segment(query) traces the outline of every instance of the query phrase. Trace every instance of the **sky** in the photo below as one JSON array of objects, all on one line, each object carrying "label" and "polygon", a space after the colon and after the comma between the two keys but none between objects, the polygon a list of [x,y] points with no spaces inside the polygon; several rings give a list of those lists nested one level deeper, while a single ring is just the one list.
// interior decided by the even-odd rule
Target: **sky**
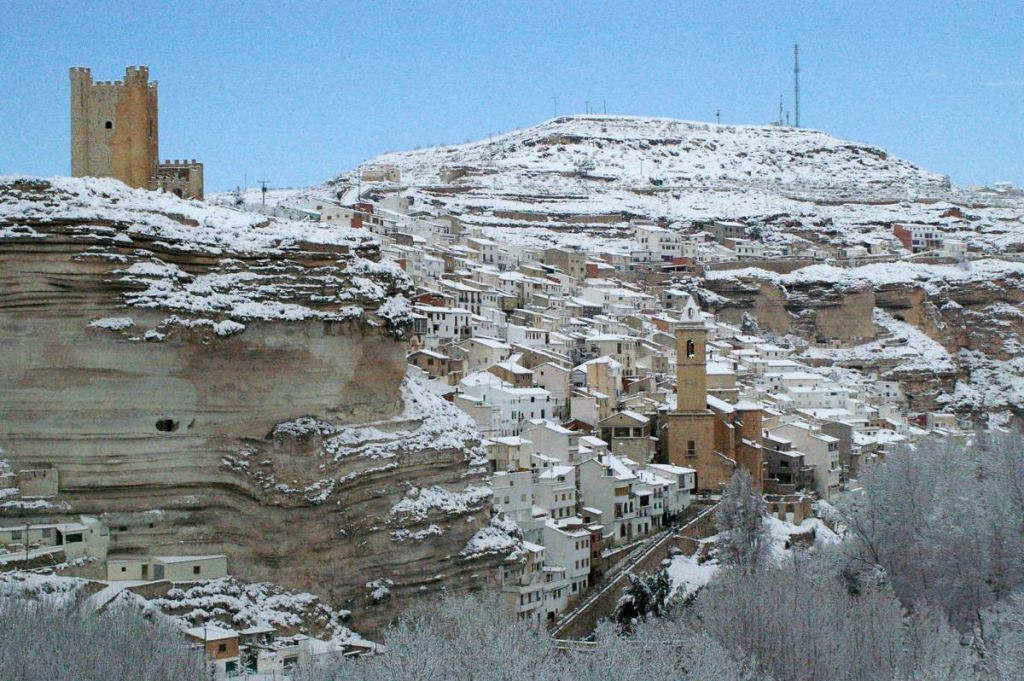
[{"label": "sky", "polygon": [[960,184],[1010,181],[1024,185],[1024,2],[869,1],[649,2],[550,1],[406,2],[155,2],[5,0],[0,6],[0,174],[69,175],[69,66],[91,66],[94,80],[121,79],[126,65],[146,64],[159,84],[161,158],[195,158],[204,162],[207,191],[224,191],[265,178],[273,188],[315,184],[387,151],[470,141],[542,122],[552,116],[591,111],[714,121],[718,110],[722,123],[759,124],[777,119],[780,93],[792,111],[792,47],[800,43],[801,124],[844,138],[876,144]]}]

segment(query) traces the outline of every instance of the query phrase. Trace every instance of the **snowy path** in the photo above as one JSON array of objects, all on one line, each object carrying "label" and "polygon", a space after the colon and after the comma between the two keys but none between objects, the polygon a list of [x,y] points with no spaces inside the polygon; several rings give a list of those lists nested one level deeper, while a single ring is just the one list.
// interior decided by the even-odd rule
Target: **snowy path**
[{"label": "snowy path", "polygon": [[150,583],[149,581],[125,580],[121,581],[110,582],[106,587],[88,598],[87,603],[88,607],[95,611],[99,611],[107,605],[126,589],[133,586],[138,586]]},{"label": "snowy path", "polygon": [[656,550],[675,537],[682,536],[686,530],[694,526],[717,508],[717,504],[707,508],[681,527],[668,530],[656,535],[632,552],[628,559],[621,561],[612,568],[606,576],[604,585],[597,589],[589,595],[572,610],[565,614],[551,633],[553,638],[560,639],[562,635],[576,619],[585,613],[613,588],[621,587],[624,578],[652,552]]}]

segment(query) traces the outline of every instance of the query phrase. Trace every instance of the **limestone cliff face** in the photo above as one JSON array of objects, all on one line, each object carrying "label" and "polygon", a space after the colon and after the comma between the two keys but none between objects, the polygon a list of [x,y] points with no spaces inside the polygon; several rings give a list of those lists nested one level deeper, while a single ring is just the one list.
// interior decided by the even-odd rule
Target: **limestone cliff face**
[{"label": "limestone cliff face", "polygon": [[[227,553],[233,575],[315,592],[341,608],[362,609],[356,626],[369,631],[390,620],[405,599],[445,584],[460,589],[483,580],[499,551],[462,552],[475,534],[488,526],[489,490],[474,474],[475,432],[449,406],[405,381],[402,298],[410,285],[402,272],[377,261],[376,245],[358,233],[318,233],[312,225],[253,223],[256,218],[95,180],[38,181],[18,178],[0,182],[0,444],[13,471],[52,466],[59,472],[59,494],[50,506],[36,510],[37,521],[86,514],[100,515],[111,529],[111,552],[180,554]],[[0,509],[6,515],[30,513],[21,507]]]},{"label": "limestone cliff face", "polygon": [[1024,394],[1024,268],[1018,262],[977,261],[966,267],[894,264],[845,269],[815,266],[783,276],[755,270],[719,275],[703,282],[706,300],[726,321],[739,322],[745,312],[755,316],[762,328],[784,335],[793,334],[812,344],[807,358],[853,367],[899,380],[908,394],[912,410],[952,409],[977,415],[987,410],[1019,410]]}]

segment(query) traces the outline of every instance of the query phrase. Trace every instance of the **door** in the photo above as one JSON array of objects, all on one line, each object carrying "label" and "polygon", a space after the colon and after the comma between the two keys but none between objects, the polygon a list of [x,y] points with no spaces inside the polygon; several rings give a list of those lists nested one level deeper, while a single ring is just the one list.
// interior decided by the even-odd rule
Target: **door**
[{"label": "door", "polygon": [[141,567],[141,576],[143,580],[148,580],[149,566],[148,564],[143,564]]},{"label": "door", "polygon": [[154,568],[154,580],[160,580],[164,579],[164,565],[157,564],[153,566]]}]

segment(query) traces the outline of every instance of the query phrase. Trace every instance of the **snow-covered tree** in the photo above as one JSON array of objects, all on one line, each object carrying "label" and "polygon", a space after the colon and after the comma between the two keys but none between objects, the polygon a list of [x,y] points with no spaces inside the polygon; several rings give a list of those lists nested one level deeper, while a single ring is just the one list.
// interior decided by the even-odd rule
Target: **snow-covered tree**
[{"label": "snow-covered tree", "polygon": [[755,571],[763,560],[768,544],[767,530],[765,525],[766,505],[761,495],[753,486],[751,474],[746,469],[738,469],[731,478],[723,493],[715,513],[715,521],[719,531],[718,550],[720,562],[724,565],[732,566],[744,571]]},{"label": "snow-covered tree", "polygon": [[301,681],[337,681],[363,678],[367,681],[412,681],[434,679],[472,679],[479,681],[545,680],[554,677],[555,650],[553,641],[542,624],[534,621],[516,621],[499,593],[483,595],[444,596],[433,602],[413,606],[383,637],[387,653],[356,661],[341,659],[318,663],[314,668],[302,670],[298,676]]},{"label": "snow-covered tree", "polygon": [[740,332],[745,335],[758,336],[760,331],[757,317],[748,312],[744,311],[742,315],[740,326]]},{"label": "snow-covered tree", "polygon": [[638,622],[646,621],[650,617],[660,617],[667,613],[672,589],[671,581],[666,570],[662,569],[653,573],[627,574],[628,581],[616,606],[614,619],[623,631],[631,631]]},{"label": "snow-covered tree", "polygon": [[53,681],[57,679],[80,681],[106,681],[114,679],[131,679],[135,681],[199,681],[205,678],[201,652],[189,646],[178,628],[167,618],[152,618],[135,609],[120,608],[99,615],[73,603],[63,603],[51,597],[35,600],[0,591],[0,679],[24,681]]},{"label": "snow-covered tree", "polygon": [[851,538],[844,546],[851,576],[884,574],[907,608],[924,601],[942,609],[960,630],[970,630],[983,609],[1024,587],[1024,441],[1019,434],[986,433],[966,445],[949,439],[928,440],[890,455],[887,461],[863,467],[859,490],[839,506]]}]

